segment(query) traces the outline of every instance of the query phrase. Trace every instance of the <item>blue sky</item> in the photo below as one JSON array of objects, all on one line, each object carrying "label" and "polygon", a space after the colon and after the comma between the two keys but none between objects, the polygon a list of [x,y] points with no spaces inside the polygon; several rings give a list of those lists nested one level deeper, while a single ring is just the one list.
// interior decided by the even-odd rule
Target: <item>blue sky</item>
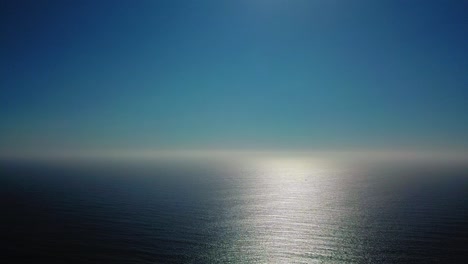
[{"label": "blue sky", "polygon": [[0,2],[1,39],[0,46],[0,150],[37,149],[195,149],[199,148],[258,149],[437,148],[464,149],[468,146],[468,7],[467,1],[361,1],[287,0],[191,1],[104,1],[17,1],[10,0]]}]

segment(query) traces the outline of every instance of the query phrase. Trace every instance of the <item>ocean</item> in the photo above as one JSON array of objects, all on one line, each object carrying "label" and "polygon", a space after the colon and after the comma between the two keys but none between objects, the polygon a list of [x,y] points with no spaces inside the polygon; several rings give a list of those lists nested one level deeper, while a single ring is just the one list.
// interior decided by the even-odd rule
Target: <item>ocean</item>
[{"label": "ocean", "polygon": [[468,164],[455,164],[392,162],[343,164],[342,166],[289,159],[273,159],[255,162],[222,162],[193,160],[165,161],[99,162],[2,161],[0,165],[1,245],[1,258],[8,263],[468,263]]}]

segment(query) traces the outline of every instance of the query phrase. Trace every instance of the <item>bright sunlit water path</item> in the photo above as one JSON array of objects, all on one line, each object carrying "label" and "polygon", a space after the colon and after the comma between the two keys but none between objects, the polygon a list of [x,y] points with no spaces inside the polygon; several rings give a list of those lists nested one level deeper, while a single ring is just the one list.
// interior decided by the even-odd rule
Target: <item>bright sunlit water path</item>
[{"label": "bright sunlit water path", "polygon": [[423,163],[383,163],[342,165],[297,158],[267,158],[238,162],[208,162],[200,160],[102,163],[66,163],[2,162],[1,169],[2,240],[4,253],[16,260],[53,263],[327,263],[436,263],[442,261],[458,262],[467,254],[468,234],[468,167],[462,164],[439,165]]}]

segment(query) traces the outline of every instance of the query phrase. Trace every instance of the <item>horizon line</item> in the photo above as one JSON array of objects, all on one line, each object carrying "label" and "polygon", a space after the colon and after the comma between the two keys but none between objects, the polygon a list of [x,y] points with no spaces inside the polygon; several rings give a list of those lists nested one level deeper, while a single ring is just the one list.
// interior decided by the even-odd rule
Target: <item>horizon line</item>
[{"label": "horizon line", "polygon": [[115,149],[113,150],[48,150],[44,151],[34,150],[6,151],[0,151],[0,160],[102,160],[113,159],[122,160],[155,159],[178,158],[240,158],[277,157],[327,158],[328,159],[393,159],[430,160],[449,160],[464,161],[468,162],[468,150],[444,150],[440,149],[434,150],[396,149],[318,149],[252,149],[174,149],[170,150],[144,149]]}]

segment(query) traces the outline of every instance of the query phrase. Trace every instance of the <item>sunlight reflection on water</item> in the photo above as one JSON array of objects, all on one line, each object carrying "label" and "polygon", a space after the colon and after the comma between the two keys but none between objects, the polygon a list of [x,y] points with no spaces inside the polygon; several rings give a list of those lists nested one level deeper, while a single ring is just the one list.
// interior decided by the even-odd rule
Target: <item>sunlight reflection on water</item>
[{"label": "sunlight reflection on water", "polygon": [[242,201],[242,216],[233,221],[240,221],[240,227],[237,231],[237,237],[231,241],[231,252],[237,252],[236,256],[242,256],[241,252],[251,252],[250,256],[256,256],[248,261],[263,263],[288,263],[313,259],[322,260],[336,256],[342,250],[337,243],[341,238],[339,232],[343,214],[337,203],[340,198],[340,182],[333,180],[338,169],[327,167],[314,161],[297,159],[269,159],[258,161],[254,164],[250,164],[250,168],[242,171],[239,177],[241,186],[237,186],[238,196]]}]

